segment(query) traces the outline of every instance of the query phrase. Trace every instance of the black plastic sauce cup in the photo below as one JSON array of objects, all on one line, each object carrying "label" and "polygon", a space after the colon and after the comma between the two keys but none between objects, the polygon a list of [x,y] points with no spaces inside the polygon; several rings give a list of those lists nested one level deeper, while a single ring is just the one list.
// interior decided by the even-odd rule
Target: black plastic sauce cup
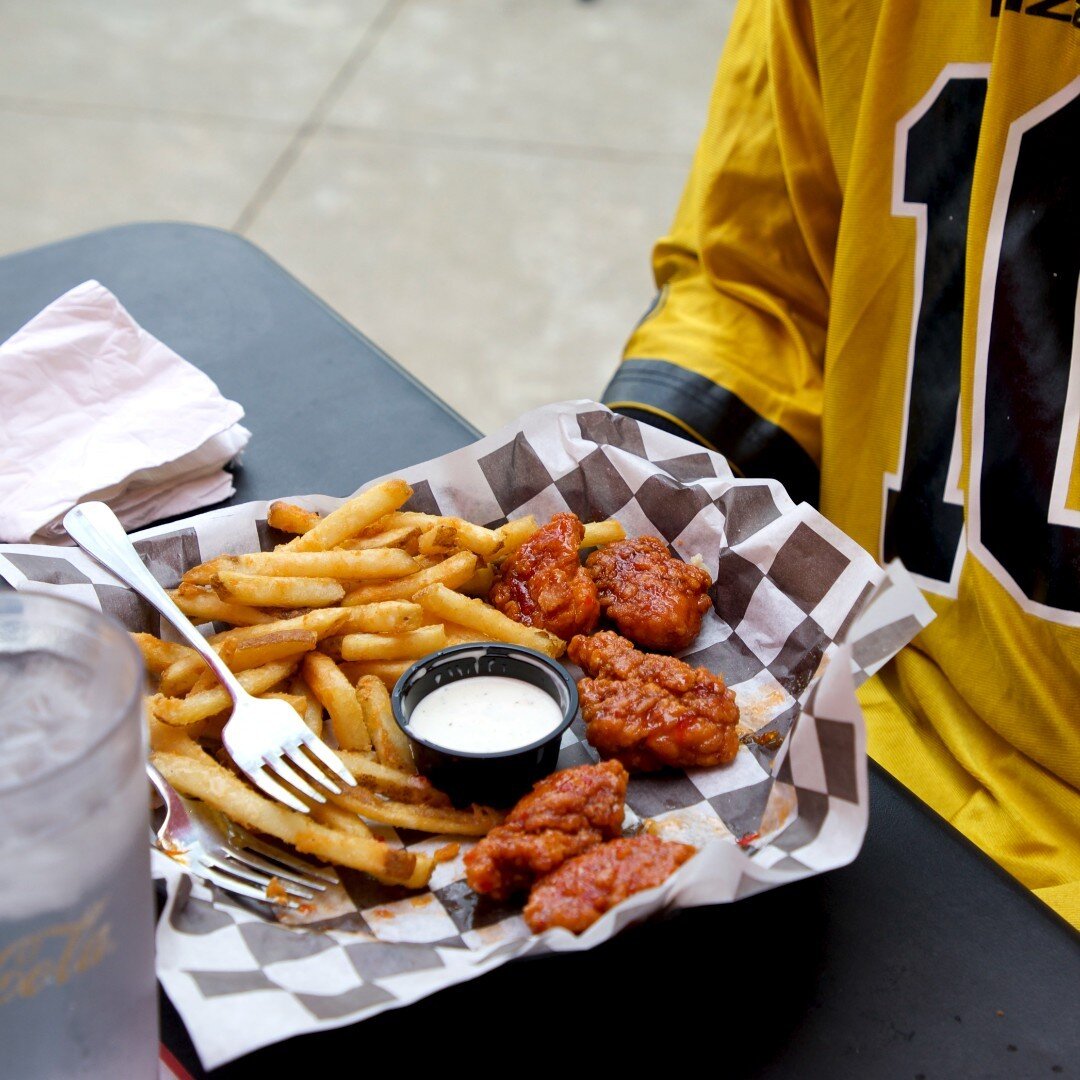
[{"label": "black plastic sauce cup", "polygon": [[[555,769],[562,735],[578,713],[578,695],[574,681],[558,662],[535,650],[503,643],[471,643],[447,647],[416,662],[399,678],[391,696],[395,720],[410,739],[418,770],[460,807],[476,802],[499,807],[510,806],[538,780]],[[478,676],[499,676],[522,680],[540,688],[556,702],[563,716],[559,724],[540,739],[523,746],[494,752],[471,752],[449,749],[410,732],[409,720],[417,703],[441,685]]]}]

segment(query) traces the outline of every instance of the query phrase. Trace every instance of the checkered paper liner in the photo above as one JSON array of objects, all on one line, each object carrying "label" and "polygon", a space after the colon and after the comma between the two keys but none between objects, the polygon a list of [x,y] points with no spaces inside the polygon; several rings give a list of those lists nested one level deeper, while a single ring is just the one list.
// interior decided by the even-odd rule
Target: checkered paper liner
[{"label": "checkered paper liner", "polygon": [[[493,526],[531,512],[541,521],[567,508],[587,522],[617,516],[629,534],[658,533],[685,560],[699,554],[715,580],[712,609],[685,660],[721,672],[736,693],[746,737],[733,765],[633,777],[628,794],[628,825],[649,817],[661,835],[694,843],[700,853],[660,887],[630,898],[577,938],[562,929],[530,936],[517,904],[494,904],[467,888],[461,857],[437,866],[429,888],[419,893],[387,887],[350,871],[299,927],[281,925],[269,912],[193,880],[165,856],[155,856],[155,873],[166,880],[168,897],[157,934],[159,976],[182,1017],[207,1069],[291,1035],[336,1027],[406,1004],[528,953],[590,949],[630,923],[663,909],[726,902],[847,864],[858,854],[867,822],[865,734],[853,687],[887,661],[932,618],[932,612],[902,567],[882,571],[867,553],[807,505],[794,505],[777,482],[736,479],[722,457],[585,400],[546,406],[466,448],[399,472],[415,489],[408,508],[460,516]],[[17,588],[61,593],[117,616],[128,628],[175,637],[152,609],[79,550],[11,545],[0,547],[0,573]],[[172,587],[186,569],[220,554],[271,548],[283,538],[265,525],[267,503],[250,503],[142,531],[132,539],[161,584]],[[562,740],[560,769],[595,759],[579,716]],[[388,844],[433,852],[452,839],[383,828]],[[324,513],[342,500],[309,495],[294,500]]]}]

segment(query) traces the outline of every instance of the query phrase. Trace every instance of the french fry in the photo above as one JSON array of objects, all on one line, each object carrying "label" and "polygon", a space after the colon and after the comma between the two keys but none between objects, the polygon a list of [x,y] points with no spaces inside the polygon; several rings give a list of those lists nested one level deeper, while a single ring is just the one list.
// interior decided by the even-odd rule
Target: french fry
[{"label": "french fry", "polygon": [[417,571],[412,557],[398,548],[377,548],[368,550],[342,551],[338,550],[296,552],[288,550],[240,555],[218,561],[218,569],[234,570],[240,573],[278,577],[302,577],[355,580],[385,579],[406,576]]},{"label": "french fry", "polygon": [[424,555],[450,554],[459,548],[458,535],[454,527],[448,524],[438,524],[422,532],[418,540],[417,549],[419,554]]},{"label": "french fry", "polygon": [[417,659],[446,646],[446,637],[441,625],[432,625],[401,633],[387,635],[358,633],[345,635],[341,640],[341,655],[345,661]]},{"label": "french fry", "polygon": [[181,696],[190,691],[203,673],[209,670],[205,660],[192,648],[187,655],[183,655],[175,661],[162,673],[158,689],[164,696]]},{"label": "french fry", "polygon": [[303,801],[308,805],[312,820],[341,832],[367,838],[372,838],[373,834],[371,830],[358,815],[328,803],[318,803],[305,797]]},{"label": "french fry", "polygon": [[260,699],[274,699],[283,701],[291,706],[302,719],[304,717],[306,705],[306,698],[302,695],[285,692],[273,692],[260,695]]},{"label": "french fry", "polygon": [[200,564],[186,571],[181,579],[183,583],[195,585],[209,585],[219,569],[226,568],[231,556],[220,556]]},{"label": "french fry", "polygon": [[313,854],[330,862],[366,872],[386,883],[418,888],[428,883],[433,862],[430,858],[390,847],[381,841],[329,828],[303,814],[266,799],[204,753],[198,756],[156,751],[151,758],[170,784],[183,794],[201,799],[247,828],[284,840],[302,853]]},{"label": "french fry", "polygon": [[316,512],[282,501],[274,501],[268,509],[267,525],[280,531],[298,534],[304,534],[311,530],[320,520],[320,515]]},{"label": "french fry", "polygon": [[359,605],[338,609],[344,613],[342,619],[335,629],[335,633],[345,634],[354,633],[396,633],[416,629],[423,624],[424,614],[419,605],[409,601],[392,600],[375,603]]},{"label": "french fry", "polygon": [[213,576],[212,585],[222,599],[258,607],[325,607],[340,603],[345,593],[344,587],[332,579],[311,577],[274,577],[241,573],[223,570]]},{"label": "french fry", "polygon": [[352,538],[363,529],[386,514],[396,510],[408,500],[412,493],[412,488],[402,479],[389,479],[352,498],[322,519],[312,528],[284,546],[290,551],[311,551],[328,550],[345,540]]},{"label": "french fry", "polygon": [[364,550],[372,548],[402,548],[419,536],[421,529],[417,526],[404,525],[393,528],[381,528],[379,521],[375,525],[367,528],[377,530],[369,533],[367,529],[359,536],[343,541],[337,546],[337,550]]},{"label": "french fry", "polygon": [[349,681],[354,684],[365,675],[370,674],[379,678],[391,690],[402,674],[411,666],[414,661],[407,660],[377,660],[345,662],[340,665],[340,669]]},{"label": "french fry", "polygon": [[270,632],[258,637],[225,640],[219,647],[221,657],[234,673],[261,666],[274,661],[296,656],[316,648],[317,636],[313,630],[296,628]]},{"label": "french fry", "polygon": [[[152,674],[160,675],[174,663],[186,657],[199,655],[189,646],[165,641],[147,633],[131,633],[131,637],[141,652],[146,667]],[[421,609],[416,605],[417,616],[422,614]]]},{"label": "french fry", "polygon": [[478,567],[473,575],[469,580],[459,587],[459,591],[469,596],[482,597],[487,597],[494,581],[494,571],[492,567],[486,565]]},{"label": "french fry", "polygon": [[248,626],[242,626],[211,636],[209,641],[218,647],[229,640],[242,641],[257,639],[267,634],[298,629],[314,631],[318,640],[334,633],[351,618],[353,609],[330,607],[308,610],[299,615]]},{"label": "french fry", "polygon": [[197,694],[212,689],[219,684],[219,680],[213,670],[206,666],[188,691],[188,695]]},{"label": "french fry", "polygon": [[442,625],[446,636],[447,646],[480,642],[489,642],[501,640],[485,632],[455,623],[443,621]]},{"label": "french fry", "polygon": [[[171,725],[181,727],[193,724],[224,710],[231,709],[232,701],[225,689],[219,686],[213,689],[183,698],[169,698],[159,693],[150,697],[148,704],[151,713],[160,720]],[[251,694],[265,693],[291,675],[297,666],[297,660],[276,662],[240,673],[237,677],[242,686]]]},{"label": "french fry", "polygon": [[347,593],[342,602],[343,607],[392,600],[411,600],[416,592],[438,581],[451,589],[461,585],[472,577],[476,567],[476,555],[463,550],[436,564],[409,576],[382,583],[365,583]]},{"label": "french fry", "polygon": [[584,524],[584,535],[580,548],[588,548],[610,543],[625,539],[626,535],[625,528],[614,518],[603,521]]},{"label": "french fry", "polygon": [[243,604],[224,601],[208,586],[199,586],[188,583],[181,583],[176,589],[168,592],[184,614],[198,622],[216,621],[227,622],[237,626],[245,626],[275,621],[280,616]]},{"label": "french fry", "polygon": [[356,687],[356,694],[362,706],[366,723],[378,760],[382,764],[405,773],[415,774],[417,770],[413,757],[410,741],[397,723],[393,713],[390,696],[383,682],[375,676],[368,675],[360,679]]},{"label": "french fry", "polygon": [[304,657],[302,667],[303,676],[311,690],[329,713],[333,730],[339,746],[345,749],[368,750],[372,744],[367,728],[362,706],[357,698],[355,689],[331,658],[319,652],[309,652]]},{"label": "french fry", "polygon": [[417,525],[424,530],[449,527],[455,531],[457,546],[489,559],[499,551],[503,543],[503,538],[499,531],[480,526],[459,517],[433,515],[416,512],[399,512],[387,516],[387,522],[393,526],[406,525]]},{"label": "french fry", "polygon": [[502,542],[498,554],[498,560],[501,560],[518,549],[524,542],[536,532],[539,526],[533,514],[509,521],[497,530]]},{"label": "french fry", "polygon": [[428,806],[448,808],[452,805],[448,797],[436,788],[423,776],[410,774],[382,764],[366,752],[339,750],[338,755],[357,781],[359,786],[399,802],[423,804]]},{"label": "french fry", "polygon": [[414,595],[415,601],[431,614],[490,636],[494,640],[503,641],[535,649],[557,658],[565,651],[565,642],[549,632],[520,624],[479,599],[466,597],[440,584],[433,584]]},{"label": "french fry", "polygon": [[305,723],[316,736],[321,738],[323,730],[323,716],[324,710],[322,705],[307,684],[302,675],[298,673],[294,675],[289,684],[289,692],[304,699],[304,709],[301,714]]},{"label": "french fry", "polygon": [[418,804],[409,804],[379,797],[359,786],[339,795],[328,795],[329,801],[345,809],[350,810],[370,820],[398,827],[415,829],[428,832],[472,836],[483,836],[502,821],[504,815],[489,807],[474,806],[468,810],[441,808]]}]

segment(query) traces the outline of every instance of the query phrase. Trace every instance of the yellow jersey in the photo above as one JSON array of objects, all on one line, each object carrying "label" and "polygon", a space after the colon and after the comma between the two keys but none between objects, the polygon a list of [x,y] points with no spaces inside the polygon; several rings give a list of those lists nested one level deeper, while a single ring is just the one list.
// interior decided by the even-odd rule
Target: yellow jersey
[{"label": "yellow jersey", "polygon": [[818,499],[823,512],[883,562],[899,556],[938,612],[932,625],[861,691],[873,757],[1074,925],[1080,927],[1080,176],[1080,0],[974,0],[945,4],[874,0],[745,0],[739,5],[720,66],[708,120],[672,230],[654,249],[658,301],[634,332],[604,399],[612,407],[683,433],[725,454],[738,471],[783,479],[794,498]]}]

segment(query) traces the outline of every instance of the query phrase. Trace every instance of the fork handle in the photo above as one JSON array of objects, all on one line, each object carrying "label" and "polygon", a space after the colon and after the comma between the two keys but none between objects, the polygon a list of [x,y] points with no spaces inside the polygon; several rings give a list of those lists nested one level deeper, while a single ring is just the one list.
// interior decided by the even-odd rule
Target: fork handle
[{"label": "fork handle", "polygon": [[247,693],[221,658],[183,613],[141,560],[120,522],[110,508],[103,502],[85,502],[77,505],[64,516],[64,526],[70,536],[90,555],[152,605],[203,658],[235,701]]}]

